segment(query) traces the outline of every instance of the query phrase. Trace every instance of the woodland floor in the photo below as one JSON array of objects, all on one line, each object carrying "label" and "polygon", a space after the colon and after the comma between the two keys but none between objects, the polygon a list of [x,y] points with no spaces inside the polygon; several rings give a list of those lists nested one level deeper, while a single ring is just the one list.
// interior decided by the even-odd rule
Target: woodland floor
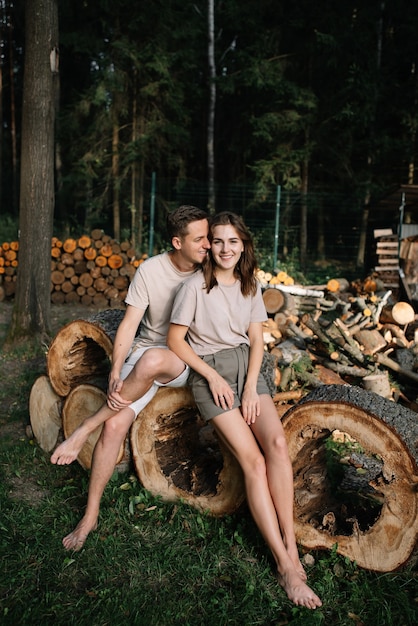
[{"label": "woodland floor", "polygon": [[[21,378],[23,365],[25,369],[25,379],[29,379],[32,372],[35,379],[46,372],[46,356],[25,357],[25,362],[22,364],[21,352],[5,354],[0,348],[0,363],[3,364],[1,386],[3,391],[16,389],[16,393],[0,393],[0,437],[9,439],[11,443],[16,442],[26,437],[31,438],[30,420],[28,407],[29,395],[24,393],[24,397],[19,397],[18,385],[17,381]],[[98,311],[97,307],[75,304],[51,305],[51,324],[52,336],[54,337],[58,330],[75,319],[86,319]],[[26,475],[24,481],[19,475],[15,474],[8,477],[11,488],[11,496],[17,500],[22,500],[34,503],[47,496],[47,490],[36,483],[36,473],[31,481]],[[0,347],[2,344],[11,320],[13,304],[12,302],[0,302]],[[22,415],[22,405],[27,405],[26,419],[12,419],[15,408]]]}]

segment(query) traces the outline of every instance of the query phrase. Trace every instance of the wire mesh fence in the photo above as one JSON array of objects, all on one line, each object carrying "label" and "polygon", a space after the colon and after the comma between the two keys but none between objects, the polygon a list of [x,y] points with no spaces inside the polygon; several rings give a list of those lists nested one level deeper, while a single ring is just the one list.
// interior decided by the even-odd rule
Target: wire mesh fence
[{"label": "wire mesh fence", "polygon": [[[216,191],[216,212],[227,210],[233,211],[242,216],[254,236],[258,259],[265,268],[272,271],[284,264],[298,266],[300,256],[301,228],[304,210],[306,214],[306,233],[308,273],[314,263],[317,267],[328,264],[344,265],[347,271],[352,271],[355,266],[359,244],[361,208],[357,200],[344,194],[311,193],[304,195],[298,192],[284,190],[273,186],[262,193],[255,186],[246,184],[218,185]],[[181,204],[192,204],[206,209],[208,200],[206,185],[195,181],[183,181],[175,186],[169,181],[157,181],[155,193],[155,212],[152,225],[145,214],[143,240],[149,243],[149,237],[145,231],[148,226],[155,232],[154,243],[156,249],[163,244],[164,223],[166,212]]]}]

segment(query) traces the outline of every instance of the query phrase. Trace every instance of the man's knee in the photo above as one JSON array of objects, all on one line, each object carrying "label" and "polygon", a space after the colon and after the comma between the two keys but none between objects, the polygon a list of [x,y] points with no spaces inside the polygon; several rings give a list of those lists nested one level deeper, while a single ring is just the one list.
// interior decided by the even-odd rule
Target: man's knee
[{"label": "man's knee", "polygon": [[101,435],[103,439],[120,440],[122,441],[125,437],[135,417],[132,409],[127,408],[105,421],[103,425],[103,430]]},{"label": "man's knee", "polygon": [[137,362],[133,370],[132,375],[141,379],[142,380],[148,380],[151,384],[161,373],[165,372],[167,353],[165,349],[148,349]]}]

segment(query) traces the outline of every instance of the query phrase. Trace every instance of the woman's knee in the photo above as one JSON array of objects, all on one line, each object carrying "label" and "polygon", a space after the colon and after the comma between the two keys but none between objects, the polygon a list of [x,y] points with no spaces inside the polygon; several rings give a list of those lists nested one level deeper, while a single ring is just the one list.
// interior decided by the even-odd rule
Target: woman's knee
[{"label": "woman's knee", "polygon": [[286,459],[290,458],[289,457],[287,442],[285,437],[283,433],[279,433],[272,437],[266,450],[265,451],[266,454],[272,454],[276,457]]},{"label": "woman's knee", "polygon": [[242,465],[242,468],[245,474],[249,474],[253,477],[257,477],[258,478],[266,476],[267,472],[265,459],[262,453],[258,453],[249,458],[247,457],[245,461]]}]

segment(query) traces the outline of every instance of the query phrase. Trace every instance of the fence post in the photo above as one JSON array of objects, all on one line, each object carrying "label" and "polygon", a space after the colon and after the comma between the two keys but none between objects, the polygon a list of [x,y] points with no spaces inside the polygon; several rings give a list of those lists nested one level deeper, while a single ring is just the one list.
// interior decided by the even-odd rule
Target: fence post
[{"label": "fence post", "polygon": [[281,188],[278,184],[276,194],[276,212],[275,225],[274,246],[273,265],[273,269],[276,268],[278,255],[279,233],[280,209]]},{"label": "fence post", "polygon": [[154,232],[155,210],[155,198],[156,178],[156,174],[155,170],[152,174],[151,189],[150,212],[150,216],[149,239],[149,251],[148,255],[150,258],[153,254],[154,240]]}]

